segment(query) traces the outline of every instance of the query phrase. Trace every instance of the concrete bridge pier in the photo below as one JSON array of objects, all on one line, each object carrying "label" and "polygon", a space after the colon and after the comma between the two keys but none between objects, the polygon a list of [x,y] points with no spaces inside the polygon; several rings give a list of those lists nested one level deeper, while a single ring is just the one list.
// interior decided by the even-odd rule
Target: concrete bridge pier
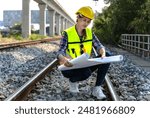
[{"label": "concrete bridge pier", "polygon": [[60,14],[56,14],[56,34],[59,35],[60,35],[60,34],[61,30],[60,32],[61,24],[61,15]]},{"label": "concrete bridge pier", "polygon": [[60,28],[61,32],[65,29],[64,24],[65,20],[64,22],[64,17],[61,17],[61,30]]},{"label": "concrete bridge pier", "polygon": [[65,29],[69,28],[67,26],[67,19],[65,19],[65,21],[64,25]]},{"label": "concrete bridge pier", "polygon": [[39,26],[40,24],[39,30],[40,28],[39,34],[42,35],[46,35],[46,4],[42,3],[44,4],[38,4],[40,11],[40,15]]},{"label": "concrete bridge pier", "polygon": [[31,17],[30,4],[30,0],[22,0],[22,35],[25,39],[26,38],[30,35],[31,35]]},{"label": "concrete bridge pier", "polygon": [[57,13],[53,10],[48,10],[50,18],[49,19],[49,25],[50,23],[49,32],[49,36],[51,36],[55,35],[55,13]]}]

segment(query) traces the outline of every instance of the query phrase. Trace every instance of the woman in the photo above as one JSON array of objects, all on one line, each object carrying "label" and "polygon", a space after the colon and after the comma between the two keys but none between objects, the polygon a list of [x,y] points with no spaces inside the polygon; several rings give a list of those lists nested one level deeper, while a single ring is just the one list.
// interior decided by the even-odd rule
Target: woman
[{"label": "woman", "polygon": [[[91,7],[88,6],[82,7],[76,12],[77,17],[76,24],[73,26],[65,30],[62,35],[63,36],[61,40],[59,52],[58,50],[58,59],[61,65],[62,64],[63,64],[68,67],[74,66],[68,61],[68,59],[72,59],[77,57],[84,53],[85,52],[91,55],[92,49],[92,47],[94,47],[101,58],[106,57],[104,56],[109,56],[108,52],[107,54],[104,47],[97,38],[90,28],[87,28],[87,26],[92,22],[90,21],[94,19],[94,13]],[[101,85],[103,84],[105,77],[106,74],[110,64],[101,64],[99,65],[93,66],[85,68],[69,70],[62,71],[63,76],[64,76],[70,79],[69,80],[70,92],[75,92],[73,93],[79,92],[78,87],[78,82],[86,79],[90,76],[93,71],[98,70],[97,73],[97,77],[95,85],[95,87],[93,87],[92,94],[94,96],[98,98],[96,99],[105,99],[106,97],[101,89]]]}]

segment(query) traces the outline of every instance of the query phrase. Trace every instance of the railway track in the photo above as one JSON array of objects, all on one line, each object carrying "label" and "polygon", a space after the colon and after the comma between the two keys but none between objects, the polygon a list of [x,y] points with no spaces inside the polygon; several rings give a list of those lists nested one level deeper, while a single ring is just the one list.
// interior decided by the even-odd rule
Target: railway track
[{"label": "railway track", "polygon": [[[50,96],[54,96],[53,100],[56,100],[58,94],[59,98],[60,96],[59,91],[64,92],[66,92],[61,94],[62,96],[62,94],[66,95],[65,99],[70,95],[65,91],[59,87],[61,83],[62,84],[67,85],[67,81],[61,80],[60,79],[60,75],[56,75],[57,71],[53,71],[58,69],[55,64],[53,69],[48,71],[48,78],[44,73],[42,76],[41,75],[39,80],[35,81],[34,78],[38,75],[34,75],[36,74],[50,62],[54,59],[56,53],[52,54],[52,57],[48,56],[48,58],[45,58],[45,55],[51,55],[49,54],[53,53],[53,47],[54,43],[50,44],[51,43],[47,43],[45,44],[41,44],[45,47],[42,49],[49,51],[44,54],[43,53],[43,51],[38,49],[40,46],[32,45],[36,48],[35,49],[28,47],[24,48],[16,48],[16,51],[12,50],[2,51],[1,55],[3,55],[0,57],[2,64],[1,62],[0,69],[1,79],[5,80],[6,81],[0,83],[0,98],[2,101],[7,100],[5,101],[14,100],[39,100],[35,98],[32,99],[32,94],[33,94],[37,95],[35,93],[39,94],[40,92],[45,93]],[[150,83],[149,73],[144,71],[140,68],[132,63],[128,56],[128,53],[120,50],[117,48],[112,48],[114,49],[109,50],[115,54],[113,55],[118,54],[118,49],[120,54],[124,55],[124,59],[122,62],[116,63],[112,63],[110,69],[107,75],[111,78],[109,79],[108,80],[106,75],[106,83],[112,82],[114,87],[113,88],[110,83],[109,85],[111,87],[107,87],[107,83],[104,87],[106,91],[103,92],[111,99],[107,99],[109,100],[118,100],[118,97],[119,98],[124,101],[125,100],[130,101],[141,100],[139,101],[144,100],[149,101],[149,81]],[[34,67],[30,66],[28,67],[32,67],[32,68],[28,70],[21,68],[23,67],[27,67],[23,63],[27,61],[22,62],[24,58],[22,54],[25,54],[25,56],[31,56],[32,54],[31,62],[32,60],[31,65],[34,65]],[[30,85],[30,89],[28,91],[28,88],[23,88],[21,91],[25,91],[24,92],[21,97],[11,99],[9,95],[13,96],[17,94],[17,95],[21,96],[20,90],[19,91],[21,85],[23,85],[22,87],[26,85],[31,82],[32,79],[33,81],[34,82]],[[42,59],[42,61],[39,60],[39,62],[42,62],[42,66],[35,66],[33,63],[38,62],[33,57],[39,57],[36,50],[35,52],[34,50],[37,49],[41,55],[41,56],[44,55],[43,57],[38,59]],[[10,61],[9,60],[13,57],[9,54],[16,56],[16,55],[12,54],[17,51],[18,49],[19,51],[18,56],[21,56],[21,61],[22,59],[21,63],[14,60]],[[20,64],[16,67],[20,67],[19,68],[10,69],[7,67],[11,67],[15,64]],[[45,85],[48,89],[49,90],[45,90],[42,85],[46,84],[44,83],[49,84],[49,86]],[[80,92],[82,92],[83,85],[79,84],[80,89],[79,87]],[[107,88],[109,88],[112,93],[114,97],[110,97],[112,95],[109,93]],[[43,63],[44,59],[49,60],[48,63]],[[35,67],[40,69],[35,73],[34,69]],[[51,46],[52,50],[47,50],[46,47],[50,48]],[[43,100],[47,100],[51,101],[51,99],[44,98]],[[45,79],[44,81],[44,75],[48,81],[47,83]],[[87,99],[91,101],[96,100],[97,99]],[[12,66],[8,64],[13,62],[14,63]],[[13,79],[14,77],[18,79],[13,80],[9,79],[12,78]],[[87,85],[87,86],[91,86],[90,81]],[[7,64],[6,69],[1,65],[6,66]],[[50,73],[54,74],[52,78]],[[120,97],[114,95],[117,93]],[[53,82],[54,83],[58,84],[53,86]],[[68,87],[64,89],[68,91]],[[19,75],[15,75],[15,73],[16,73],[20,74]],[[57,91],[57,86],[60,90]],[[31,49],[33,49],[33,51],[31,54]],[[80,95],[78,96],[84,96],[84,94]],[[27,52],[23,51],[27,49]],[[29,60],[27,64],[30,64]],[[74,97],[73,100],[77,100]],[[16,71],[13,69],[17,69],[17,71],[15,72]],[[115,87],[116,93],[114,92]],[[47,93],[46,93],[47,91],[51,91]],[[7,73],[4,73],[5,70]],[[64,100],[62,99],[58,99],[59,100]],[[33,68],[33,72],[31,71]],[[33,73],[33,75],[29,74]],[[25,75],[25,79],[23,78]],[[29,58],[30,60],[30,57],[26,57]],[[7,76],[3,75],[6,74]],[[10,72],[13,71],[13,73]],[[14,52],[12,53],[9,52]],[[18,57],[17,58],[20,60]],[[41,68],[38,67],[43,67]],[[19,70],[24,70],[22,71]],[[24,97],[22,96],[25,95]],[[21,55],[20,54],[21,51]],[[3,64],[4,61],[4,65]]]},{"label": "railway track", "polygon": [[[39,45],[33,45],[32,48],[30,46],[24,47],[8,50],[3,50],[1,53],[1,58],[0,56],[1,61],[0,70],[1,77],[0,90],[0,98],[2,101],[7,100],[5,101],[13,100],[42,100],[39,95],[37,94],[41,93],[41,91],[49,96],[51,96],[54,98],[52,100],[67,100],[68,96],[70,96],[68,92],[68,88],[65,88],[65,92],[64,89],[60,87],[59,87],[62,83],[63,84],[68,87],[67,84],[67,80],[60,80],[60,74],[56,75],[55,73],[61,73],[58,71],[54,71],[54,69],[57,70],[57,64],[52,67],[54,68],[48,71],[48,75],[47,77],[46,73],[41,76],[39,80],[36,81],[32,78],[34,78],[38,75],[35,75],[50,62],[55,58],[56,52],[53,50],[56,45],[58,48],[58,41],[54,47],[52,46],[56,43],[54,42],[50,43],[41,44]],[[112,48],[114,49],[109,50],[114,53],[115,56],[119,50],[119,54],[120,54],[124,55],[124,59],[123,62],[116,63],[112,63],[110,69],[108,73],[109,78],[111,79],[107,79],[107,75],[106,77],[105,86],[103,86],[105,89],[104,93],[110,98],[107,100],[118,100],[119,98],[122,100],[127,100],[131,101],[140,100],[149,100],[149,73],[142,70],[142,69],[131,63],[131,61],[128,57],[128,53],[124,51],[122,51],[117,48]],[[84,83],[79,84],[79,89],[81,93],[78,97],[72,99],[71,96],[68,100],[85,100],[92,101],[97,99],[89,98],[93,96],[91,96],[85,95],[83,91],[84,87],[86,86],[91,87],[91,83],[94,81],[89,81],[88,84],[87,84],[83,86]],[[9,95],[12,95],[16,94],[14,91],[17,91],[17,93],[20,96],[19,89],[21,85],[23,85],[22,87],[26,85],[31,82],[32,79],[33,81],[34,82],[30,85],[30,89],[25,88],[20,91],[24,91],[23,95],[27,96],[25,97],[20,97],[12,99],[11,100]],[[51,101],[51,97],[47,98],[46,99],[47,95],[43,100],[47,100]],[[48,88],[47,90],[42,86],[40,86],[45,84],[45,83],[49,85],[44,85]],[[36,97],[32,98],[32,94],[36,95],[40,98],[38,99]],[[114,97],[110,97],[111,95],[108,91],[109,89],[112,93]],[[12,60],[12,57],[18,57],[15,59],[20,59],[18,60]],[[114,87],[109,83],[107,88],[107,81],[108,83],[112,82]],[[54,99],[58,97],[63,97],[63,99]],[[89,96],[86,98],[79,98],[82,96]],[[48,80],[48,82],[44,79],[45,75]],[[37,67],[37,63],[42,64],[38,66]],[[92,79],[95,80],[95,74]],[[117,93],[120,97],[114,95]],[[44,48],[40,49],[43,44]],[[34,71],[36,70],[35,67],[39,71]],[[23,56],[25,53],[25,59]],[[45,63],[43,59],[45,59],[46,63]],[[53,73],[55,75],[53,75],[49,73]],[[57,92],[57,86],[59,89]],[[114,89],[115,87],[116,93],[115,91],[114,93]],[[43,50],[45,50],[44,52],[43,54]],[[28,60],[27,62],[26,64],[26,60]],[[36,65],[34,64],[36,61]],[[59,92],[61,91],[61,95]],[[51,49],[49,50],[46,49]],[[40,60],[38,61],[35,60]]]},{"label": "railway track", "polygon": [[[54,69],[58,64],[58,60],[56,59],[55,59],[37,74],[22,86],[14,93],[4,100],[7,101],[16,101],[25,100],[32,90],[33,89],[35,88],[36,83],[43,79],[44,79],[44,78],[48,72],[49,74],[51,70],[52,72]],[[108,76],[106,76],[105,83],[106,81],[107,90],[108,90],[110,91],[108,92],[109,91],[106,92],[110,94],[109,98],[114,101],[118,101],[119,99],[119,98],[116,93],[110,80]]]},{"label": "railway track", "polygon": [[[45,77],[47,73],[51,72],[56,66],[57,68],[58,62],[58,60],[56,59],[54,60],[48,65],[32,78],[28,81],[22,86],[15,91],[17,92],[15,92],[6,98],[5,101],[12,101],[25,100],[28,95],[34,88],[37,82],[38,82],[43,79],[45,78],[43,77]],[[5,49],[19,47],[29,45],[34,45],[39,43],[43,43],[53,41],[59,40],[61,38],[59,37],[55,37],[57,38],[41,39],[43,40],[29,41],[25,42],[17,43],[6,44],[0,45],[0,50],[4,50]],[[119,99],[119,98],[116,93],[110,80],[108,76],[106,76],[105,83],[106,83],[105,85],[108,91],[106,92],[109,93],[109,100],[118,101]]]},{"label": "railway track", "polygon": [[38,40],[30,41],[21,42],[17,43],[13,43],[1,44],[0,46],[0,50],[2,50],[12,48],[25,46],[30,45],[34,45],[40,43],[46,43],[47,42],[60,40],[61,37],[59,36],[55,37],[53,37],[45,39]]}]

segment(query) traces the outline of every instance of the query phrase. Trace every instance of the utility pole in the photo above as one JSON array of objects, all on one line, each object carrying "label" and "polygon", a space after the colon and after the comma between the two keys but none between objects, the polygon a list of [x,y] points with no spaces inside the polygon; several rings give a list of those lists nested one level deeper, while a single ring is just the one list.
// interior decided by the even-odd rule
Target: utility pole
[{"label": "utility pole", "polygon": [[96,3],[100,0],[93,0],[95,2],[95,6],[98,4]]},{"label": "utility pole", "polygon": [[96,9],[97,3],[99,0],[93,0],[95,3],[95,10],[94,8],[95,12],[95,19],[98,15],[98,13]]}]

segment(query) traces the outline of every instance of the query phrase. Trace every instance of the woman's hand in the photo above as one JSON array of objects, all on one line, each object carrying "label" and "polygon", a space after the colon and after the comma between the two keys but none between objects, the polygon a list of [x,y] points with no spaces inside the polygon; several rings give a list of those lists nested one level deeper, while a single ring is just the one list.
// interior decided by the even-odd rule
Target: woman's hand
[{"label": "woman's hand", "polygon": [[99,52],[101,56],[101,58],[106,57],[106,53],[104,48],[101,48],[99,51]]},{"label": "woman's hand", "polygon": [[66,67],[72,67],[74,65],[68,61],[72,58],[66,57],[62,56],[64,55],[59,55],[58,57],[60,65],[64,64]]}]

